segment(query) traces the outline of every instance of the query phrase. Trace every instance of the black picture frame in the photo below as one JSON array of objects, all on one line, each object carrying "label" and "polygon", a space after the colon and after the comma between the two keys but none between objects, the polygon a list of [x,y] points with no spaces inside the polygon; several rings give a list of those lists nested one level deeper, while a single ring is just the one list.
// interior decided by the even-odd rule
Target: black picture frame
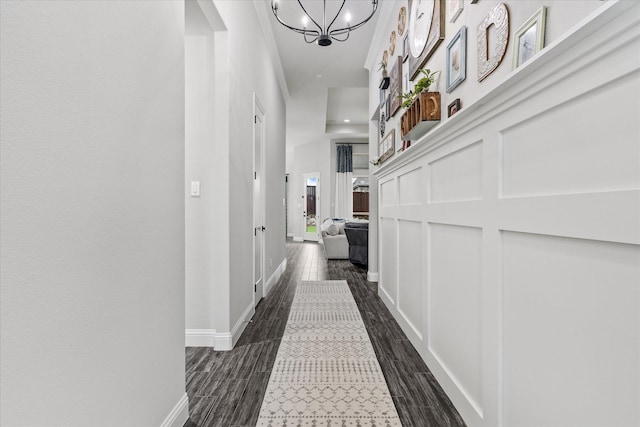
[{"label": "black picture frame", "polygon": [[450,117],[457,113],[461,108],[461,102],[459,98],[457,98],[450,104],[449,104],[447,109],[448,111],[448,117]]},{"label": "black picture frame", "polygon": [[403,38],[403,42],[402,61],[403,63],[407,61],[409,57],[409,40],[408,35],[409,37],[409,32],[407,31],[404,36]]},{"label": "black picture frame", "polygon": [[388,95],[386,96],[385,105],[385,112],[386,120],[388,121],[390,118],[390,109],[391,111],[390,96]]}]

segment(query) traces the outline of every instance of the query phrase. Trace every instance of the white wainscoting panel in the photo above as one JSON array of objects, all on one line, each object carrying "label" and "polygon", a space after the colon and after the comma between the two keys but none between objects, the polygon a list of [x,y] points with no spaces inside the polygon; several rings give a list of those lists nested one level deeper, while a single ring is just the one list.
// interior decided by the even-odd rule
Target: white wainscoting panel
[{"label": "white wainscoting panel", "polygon": [[398,292],[397,307],[400,314],[415,334],[418,340],[423,340],[422,326],[423,322],[422,299],[425,288],[422,275],[423,258],[422,247],[422,223],[416,221],[398,220]]},{"label": "white wainscoting panel", "polygon": [[457,201],[482,200],[482,165],[483,159],[482,142],[478,142],[453,152],[430,163],[429,203]]},{"label": "white wainscoting panel", "polygon": [[397,298],[397,279],[396,275],[397,243],[396,220],[388,218],[380,218],[380,231],[379,235],[380,247],[379,249],[380,259],[385,262],[380,266],[380,272],[381,278],[379,287],[386,298],[394,305]]},{"label": "white wainscoting panel", "polygon": [[639,425],[638,412],[640,380],[638,337],[640,333],[640,247],[631,245],[519,233],[503,232],[504,373],[504,420],[506,426],[575,426],[590,427]]},{"label": "white wainscoting panel", "polygon": [[398,176],[399,205],[402,206],[419,204],[423,203],[425,191],[424,190],[424,180],[422,177],[422,168],[416,168]]},{"label": "white wainscoting panel", "polygon": [[640,188],[640,153],[638,127],[637,121],[631,121],[628,117],[640,118],[640,102],[630,103],[623,115],[615,105],[627,96],[640,96],[640,74],[636,72],[621,79],[572,99],[570,104],[564,104],[516,124],[503,132],[503,152],[502,197],[515,197],[635,189]]},{"label": "white wainscoting panel", "polygon": [[440,363],[451,378],[455,382],[477,412],[482,416],[482,379],[481,372],[482,338],[481,275],[482,253],[482,229],[439,224],[429,224],[430,255],[429,304],[428,308],[429,318],[428,347],[430,352]]},{"label": "white wainscoting panel", "polygon": [[380,295],[469,427],[640,427],[640,54],[640,2],[611,0],[573,29],[509,75],[503,84],[463,109],[377,169],[378,191]]},{"label": "white wainscoting panel", "polygon": [[395,179],[380,183],[379,192],[379,200],[381,206],[394,206],[397,202],[397,183]]}]

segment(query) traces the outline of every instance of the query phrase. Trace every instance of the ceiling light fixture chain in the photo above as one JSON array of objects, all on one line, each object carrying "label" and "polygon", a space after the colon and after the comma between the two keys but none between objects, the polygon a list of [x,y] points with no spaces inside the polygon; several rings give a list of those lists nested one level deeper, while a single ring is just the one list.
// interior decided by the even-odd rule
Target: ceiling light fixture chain
[{"label": "ceiling light fixture chain", "polygon": [[[329,24],[327,26],[327,0],[323,0],[323,9],[322,26],[308,13],[301,0],[296,0],[304,13],[303,24],[303,28],[293,26],[286,23],[278,16],[279,4],[279,0],[271,0],[271,5],[272,11],[278,22],[287,28],[295,32],[303,35],[304,39],[307,43],[312,43],[317,42],[318,45],[325,46],[332,44],[332,40],[343,42],[349,38],[350,32],[361,27],[372,18],[377,9],[379,0],[371,0],[372,10],[370,14],[367,18],[355,25],[350,25],[350,15],[348,11],[346,14],[345,19],[347,23],[346,27],[331,29],[334,24],[342,12],[347,0],[343,0],[338,11]],[[308,29],[307,27],[309,20],[314,24],[317,29]]]}]

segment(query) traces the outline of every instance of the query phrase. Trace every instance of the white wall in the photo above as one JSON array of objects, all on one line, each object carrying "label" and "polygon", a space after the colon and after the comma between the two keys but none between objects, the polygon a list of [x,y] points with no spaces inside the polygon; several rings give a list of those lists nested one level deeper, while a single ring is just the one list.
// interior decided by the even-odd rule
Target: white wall
[{"label": "white wall", "polygon": [[1,144],[1,362],[0,423],[4,426],[138,426],[182,425],[186,418],[184,370],[184,89],[183,2],[113,2],[4,1],[0,2]]},{"label": "white wall", "polygon": [[[189,1],[184,3],[186,8],[185,63],[185,184],[186,282],[186,313],[187,345],[215,345],[215,330],[230,331],[229,308],[224,302],[229,300],[229,262],[228,249],[229,233],[219,225],[229,222],[228,204],[219,202],[228,200],[229,188],[228,182],[229,168],[228,161],[229,145],[222,132],[225,116],[216,112],[220,103],[228,102],[228,96],[223,92],[224,78],[215,78],[219,75],[228,74],[225,44],[226,33],[221,25],[217,24],[219,17],[210,3],[208,10],[208,19],[196,1]],[[200,197],[191,197],[190,192],[192,180],[200,182]]]},{"label": "white wall", "polygon": [[[187,308],[188,320],[193,309],[194,317],[188,328],[192,330],[201,329],[237,339],[242,327],[242,321],[250,315],[253,302],[253,274],[251,269],[253,248],[253,226],[252,222],[253,202],[253,96],[254,92],[266,110],[265,170],[266,230],[265,234],[266,270],[265,279],[271,279],[285,260],[284,178],[285,174],[285,107],[272,62],[268,55],[253,2],[204,1],[198,1],[211,22],[219,20],[220,29],[214,36],[214,68],[216,89],[213,120],[216,125],[214,138],[210,141],[206,159],[198,159],[200,167],[214,169],[213,192],[209,192],[212,187],[203,185],[203,190],[208,192],[201,200],[190,200],[194,204],[203,204],[205,197],[212,203],[216,215],[208,217],[208,224],[204,230],[214,243],[208,243],[212,251],[210,276],[201,273],[194,264],[187,274],[199,275],[200,284],[192,288],[194,292]],[[202,313],[202,298],[210,302],[210,310],[216,318],[210,319],[194,313]],[[188,170],[187,182],[197,175],[207,179],[203,168],[200,174],[195,166],[193,170]],[[220,90],[227,101],[220,104]],[[206,215],[207,210],[201,210],[198,215]],[[218,319],[218,313],[223,313],[223,319]]]},{"label": "white wall", "polygon": [[300,145],[295,147],[294,152],[293,172],[290,176],[290,195],[289,204],[290,232],[296,240],[302,240],[304,235],[304,223],[303,218],[304,204],[303,197],[306,192],[303,175],[306,173],[320,173],[320,210],[319,217],[321,221],[330,216],[331,195],[334,192],[328,187],[331,185],[330,174],[330,148],[332,145],[323,140],[322,142]]},{"label": "white wall", "polygon": [[412,148],[384,164],[376,173],[379,180],[380,295],[470,427],[571,426],[636,426],[640,424],[640,123],[640,56],[640,5],[636,2],[608,2],[565,35],[560,35],[537,57],[507,76],[505,80],[445,123],[418,140]]},{"label": "white wall", "polygon": [[265,109],[265,172],[266,230],[265,234],[266,256],[266,280],[272,275],[285,258],[285,218],[283,201],[284,197],[285,157],[285,105],[260,27],[253,2],[237,2],[215,1],[228,29],[230,60],[230,153],[230,252],[231,256],[230,311],[232,325],[237,322],[248,305],[252,303],[253,287],[253,276],[251,270],[247,268],[248,254],[253,253],[252,191],[253,187],[253,136],[252,132],[254,91]]}]

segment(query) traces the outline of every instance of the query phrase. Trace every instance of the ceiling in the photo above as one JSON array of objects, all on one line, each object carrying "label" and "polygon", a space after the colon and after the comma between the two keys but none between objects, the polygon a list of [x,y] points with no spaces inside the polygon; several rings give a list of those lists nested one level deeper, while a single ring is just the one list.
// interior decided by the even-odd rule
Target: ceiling
[{"label": "ceiling", "polygon": [[[380,7],[372,19],[362,27],[352,32],[346,42],[336,42],[326,47],[306,43],[302,35],[293,32],[277,22],[271,11],[270,0],[264,0],[262,6],[257,8],[263,22],[269,22],[265,29],[271,32],[281,64],[289,95],[287,102],[287,151],[298,145],[335,139],[367,139],[369,119],[368,106],[368,72],[364,66],[373,36]],[[279,16],[290,25],[300,26],[303,13],[296,0],[279,0]],[[352,22],[359,22],[369,15],[372,7],[371,0],[347,0],[343,14],[347,8],[352,17]],[[322,0],[301,0],[307,11],[318,21],[322,19]],[[327,0],[327,16],[335,16],[342,0]],[[344,25],[341,15],[335,25]]]}]

